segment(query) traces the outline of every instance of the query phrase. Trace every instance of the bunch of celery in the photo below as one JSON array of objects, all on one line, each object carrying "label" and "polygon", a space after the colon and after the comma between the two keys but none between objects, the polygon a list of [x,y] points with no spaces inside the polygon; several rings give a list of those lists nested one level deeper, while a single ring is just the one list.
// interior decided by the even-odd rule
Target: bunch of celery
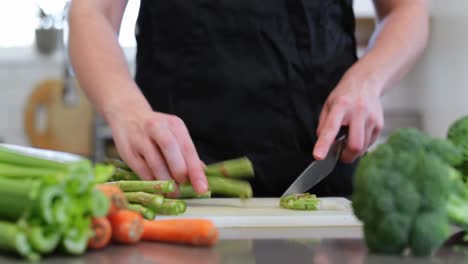
[{"label": "bunch of celery", "polygon": [[[204,194],[197,194],[190,183],[183,184],[178,186],[181,199],[188,198],[209,198],[212,194],[227,197],[233,197],[248,198],[252,197],[253,193],[250,183],[245,179],[254,177],[254,171],[253,166],[249,159],[245,157],[238,158],[211,164],[205,167],[205,171],[208,181],[209,191]],[[115,159],[106,159],[103,163],[115,166],[116,169],[110,179],[110,181],[118,181],[122,182],[129,181],[139,181],[140,179],[138,175],[134,172],[122,161]],[[141,189],[137,189],[134,191],[142,191]]]},{"label": "bunch of celery", "polygon": [[106,215],[109,208],[109,202],[104,194],[94,188],[96,183],[105,182],[114,173],[114,166],[99,164],[94,165],[88,160],[79,156],[60,152],[6,144],[0,144],[0,250],[18,254],[30,260],[37,260],[43,255],[59,250],[75,255],[82,254],[86,249],[88,239],[92,234],[90,222],[92,217],[97,217]]}]

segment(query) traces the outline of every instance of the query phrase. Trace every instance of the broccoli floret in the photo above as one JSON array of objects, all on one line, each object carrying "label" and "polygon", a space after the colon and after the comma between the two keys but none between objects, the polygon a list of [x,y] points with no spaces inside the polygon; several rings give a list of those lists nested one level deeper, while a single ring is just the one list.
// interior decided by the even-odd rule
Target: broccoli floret
[{"label": "broccoli floret", "polygon": [[399,129],[391,134],[387,141],[368,153],[360,160],[355,174],[354,191],[352,198],[352,205],[355,215],[364,223],[364,233],[366,244],[371,251],[392,254],[400,254],[408,249],[415,255],[428,255],[434,252],[449,235],[449,224],[453,223],[468,227],[468,189],[462,180],[461,174],[454,166],[460,163],[461,154],[451,142],[443,139],[434,139],[428,135],[414,128]]},{"label": "broccoli floret", "polygon": [[447,138],[459,149],[463,156],[462,161],[458,168],[465,174],[463,175],[468,175],[468,115],[457,119],[450,125],[447,131]]}]

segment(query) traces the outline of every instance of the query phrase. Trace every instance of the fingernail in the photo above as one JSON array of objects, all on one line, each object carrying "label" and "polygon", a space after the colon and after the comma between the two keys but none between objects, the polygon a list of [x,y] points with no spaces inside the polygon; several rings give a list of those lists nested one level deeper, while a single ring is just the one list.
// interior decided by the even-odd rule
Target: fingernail
[{"label": "fingernail", "polygon": [[197,184],[199,188],[200,188],[202,192],[206,192],[208,188],[208,185],[206,181],[202,179],[198,179],[200,180],[197,180]]},{"label": "fingernail", "polygon": [[323,159],[323,152],[321,151],[315,151],[314,154],[315,158],[318,159]]}]

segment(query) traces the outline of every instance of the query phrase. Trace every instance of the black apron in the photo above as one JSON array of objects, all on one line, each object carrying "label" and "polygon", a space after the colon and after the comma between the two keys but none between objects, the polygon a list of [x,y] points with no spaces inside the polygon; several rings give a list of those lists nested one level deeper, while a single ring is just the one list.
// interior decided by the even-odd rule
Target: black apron
[{"label": "black apron", "polygon": [[[136,29],[137,51],[136,81],[155,111],[177,115],[186,123],[201,159],[206,163],[247,155],[253,161],[256,177],[252,182],[255,196],[279,196],[313,159],[312,152],[316,138],[315,132],[320,111],[325,100],[345,72],[357,60],[354,33],[354,17],[351,0],[142,0]],[[310,191],[320,195],[349,195],[352,190],[352,175],[354,165],[345,165],[340,163],[332,174]]]}]

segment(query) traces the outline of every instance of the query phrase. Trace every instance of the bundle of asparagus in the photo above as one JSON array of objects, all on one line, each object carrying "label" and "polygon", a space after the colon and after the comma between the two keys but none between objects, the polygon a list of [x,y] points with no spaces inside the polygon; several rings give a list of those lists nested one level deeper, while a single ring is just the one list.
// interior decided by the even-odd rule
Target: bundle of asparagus
[{"label": "bundle of asparagus", "polygon": [[128,209],[138,212],[146,219],[153,220],[156,215],[176,215],[184,213],[186,210],[186,204],[183,200],[167,198],[166,196],[175,191],[175,182],[171,180],[161,181],[163,180],[149,181],[128,181],[110,181],[105,184],[109,186],[116,186],[123,191],[129,204]]},{"label": "bundle of asparagus", "polygon": [[75,255],[84,253],[89,239],[92,235],[91,224],[91,218],[106,215],[109,208],[109,201],[105,195],[94,188],[95,184],[107,180],[113,173],[114,166],[99,164],[95,166],[88,160],[76,155],[52,151],[6,144],[0,144],[0,250],[18,254],[30,260],[37,260],[43,255],[59,249],[67,253]]},{"label": "bundle of asparagus", "polygon": [[[197,194],[190,183],[181,184],[179,186],[180,199],[197,198],[210,198],[212,194],[222,196],[231,197],[248,198],[252,197],[253,193],[250,183],[245,179],[254,177],[254,170],[251,162],[246,156],[234,159],[211,164],[205,167],[205,172],[208,181],[209,191],[204,194]],[[133,171],[123,162],[117,159],[105,159],[104,164],[112,165],[116,167],[115,173],[111,176],[110,181],[120,181],[121,183],[131,181],[135,181],[136,182],[140,180],[139,176]],[[145,191],[140,189],[133,189],[133,191]]]}]

